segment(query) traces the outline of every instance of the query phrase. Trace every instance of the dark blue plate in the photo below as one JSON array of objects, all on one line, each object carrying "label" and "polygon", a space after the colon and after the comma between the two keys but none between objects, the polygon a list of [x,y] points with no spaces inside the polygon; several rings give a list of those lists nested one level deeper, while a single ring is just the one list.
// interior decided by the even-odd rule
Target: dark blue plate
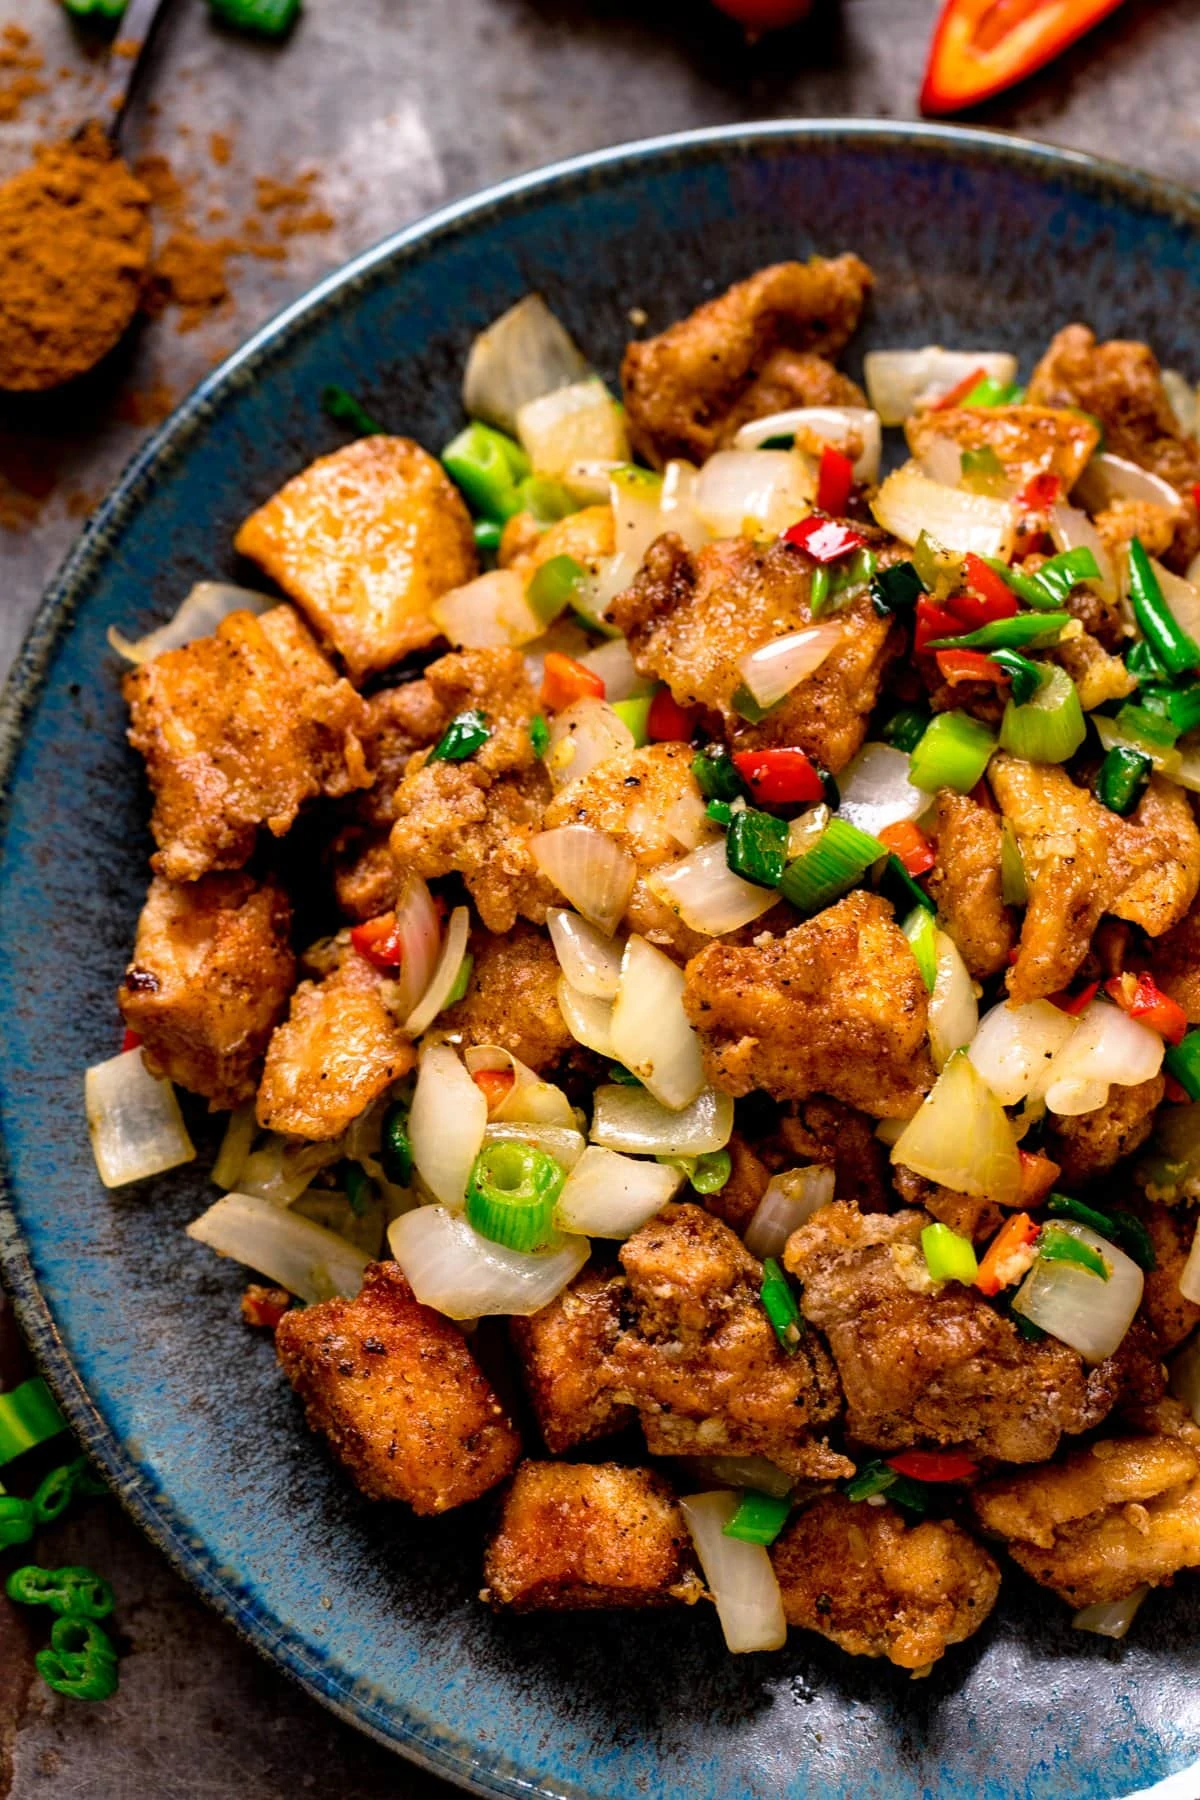
[{"label": "dark blue plate", "polygon": [[67,1414],[140,1524],[193,1584],[266,1654],[347,1719],[437,1771],[489,1795],[663,1796],[665,1800],[834,1800],[1116,1800],[1200,1756],[1194,1588],[1153,1595],[1123,1647],[1072,1634],[1065,1609],[1009,1574],[996,1618],[920,1683],[798,1634],[779,1656],[728,1658],[711,1614],[495,1620],[479,1606],[479,1517],[425,1523],[360,1501],[305,1430],[266,1340],[237,1322],[242,1272],[189,1242],[181,1227],[210,1200],[203,1171],[108,1196],[92,1169],[83,1121],[82,1070],[117,1048],[114,996],[146,882],[145,794],[129,749],[106,626],[145,627],[168,616],[193,580],[234,572],[230,538],[248,508],[339,437],[317,406],[324,383],[343,382],[390,425],[436,448],[458,427],[462,358],[475,331],[529,288],[541,289],[606,374],[614,377],[633,305],[659,327],[730,281],[780,257],[858,249],[879,277],[862,343],[1002,345],[1029,361],[1059,324],[1081,316],[1103,333],[1149,338],[1166,361],[1199,375],[1194,322],[1200,307],[1200,204],[1189,195],[1070,154],[966,131],[850,123],[742,127],[614,150],[512,183],[410,228],[327,281],[260,333],[178,410],[103,505],[47,598],[4,702],[0,942],[4,1172],[0,1261],[26,1332]]}]

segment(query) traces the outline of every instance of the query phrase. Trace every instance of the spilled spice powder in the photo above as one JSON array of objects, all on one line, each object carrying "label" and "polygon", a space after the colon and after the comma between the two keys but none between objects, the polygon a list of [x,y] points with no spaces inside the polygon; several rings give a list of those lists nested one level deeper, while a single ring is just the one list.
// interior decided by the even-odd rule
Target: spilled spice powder
[{"label": "spilled spice powder", "polygon": [[48,91],[47,84],[41,77],[43,58],[31,45],[30,34],[18,25],[10,23],[0,33],[0,123],[18,118],[26,101]]},{"label": "spilled spice powder", "polygon": [[160,423],[169,416],[176,403],[176,396],[172,388],[164,381],[158,379],[146,388],[127,390],[119,396],[116,409],[118,418],[129,424],[142,428]]}]

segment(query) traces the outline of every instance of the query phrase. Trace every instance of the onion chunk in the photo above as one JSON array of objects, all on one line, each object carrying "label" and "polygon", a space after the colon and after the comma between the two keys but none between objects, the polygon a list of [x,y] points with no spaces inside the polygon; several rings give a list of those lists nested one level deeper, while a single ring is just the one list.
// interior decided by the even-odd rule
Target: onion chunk
[{"label": "onion chunk", "polygon": [[529,1316],[547,1306],[578,1272],[589,1256],[590,1244],[584,1237],[564,1237],[554,1249],[536,1254],[515,1251],[482,1238],[463,1217],[437,1205],[420,1207],[391,1222],[388,1233],[389,1247],[418,1300],[452,1319],[465,1320],[494,1315]]},{"label": "onion chunk", "polygon": [[724,1530],[738,1509],[741,1495],[728,1491],[715,1491],[682,1499],[680,1504],[719,1617],[727,1648],[734,1653],[778,1649],[786,1642],[787,1628],[780,1589],[766,1548],[726,1536]]},{"label": "onion chunk", "polygon": [[690,1105],[678,1111],[664,1107],[645,1089],[603,1084],[595,1090],[591,1137],[593,1143],[624,1152],[652,1155],[697,1156],[724,1148],[733,1130],[734,1106],[731,1097],[707,1086]]},{"label": "onion chunk", "polygon": [[351,1297],[358,1293],[369,1257],[354,1245],[288,1208],[257,1196],[234,1192],[224,1196],[187,1227],[189,1237],[259,1273],[311,1305],[338,1295]]},{"label": "onion chunk", "polygon": [[85,1081],[85,1106],[88,1128],[98,1173],[105,1186],[112,1188],[164,1172],[194,1159],[196,1153],[183,1120],[173,1086],[169,1081],[155,1079],[146,1068],[142,1051],[136,1047],[87,1070]]},{"label": "onion chunk", "polygon": [[593,1237],[624,1240],[642,1227],[672,1199],[685,1179],[681,1170],[652,1161],[632,1158],[595,1145],[589,1145],[568,1177],[556,1205],[555,1220],[561,1230]]}]

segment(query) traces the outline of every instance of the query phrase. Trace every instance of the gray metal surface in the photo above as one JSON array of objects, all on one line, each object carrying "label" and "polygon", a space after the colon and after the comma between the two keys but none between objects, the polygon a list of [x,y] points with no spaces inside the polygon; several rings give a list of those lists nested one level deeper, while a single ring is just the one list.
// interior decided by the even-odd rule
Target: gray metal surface
[{"label": "gray metal surface", "polygon": [[[315,166],[312,200],[333,216],[333,229],[289,239],[287,260],[238,259],[231,305],[183,335],[172,314],[148,326],[123,358],[69,408],[0,406],[0,470],[32,448],[34,496],[25,530],[0,530],[0,672],[8,666],[43,586],[78,530],[80,517],[139,443],[145,428],[117,415],[120,396],[166,386],[180,396],[210,365],[323,270],[442,200],[559,156],[654,132],[761,116],[911,116],[936,0],[820,0],[810,26],[748,53],[731,27],[693,0],[308,0],[300,27],[281,49],[216,30],[201,0],[177,0],[152,52],[154,67],[125,127],[127,153],[162,152],[192,178],[204,230],[235,229],[203,216],[218,206],[234,221],[248,209],[257,175],[286,179]],[[0,1600],[0,1800],[220,1800],[236,1794],[272,1800],[313,1792],[356,1800],[392,1795],[448,1800],[449,1790],[354,1735],[292,1689],[195,1601],[111,1505],[94,1502],[36,1546],[41,1560],[90,1563],[113,1578],[127,1647],[118,1697],[94,1709],[55,1698],[35,1680],[26,1618]],[[1194,103],[1200,20],[1192,0],[1155,5],[1131,0],[1068,59],[982,112],[978,121],[1111,156],[1200,186],[1200,135]],[[53,0],[0,0],[0,27],[17,22],[32,33],[50,71],[72,72],[0,128],[0,178],[20,166],[36,140],[88,113],[87,48]],[[0,1295],[0,1388],[19,1373],[22,1357]],[[232,140],[229,163],[213,158],[212,132]],[[871,255],[847,219],[843,246]]]}]

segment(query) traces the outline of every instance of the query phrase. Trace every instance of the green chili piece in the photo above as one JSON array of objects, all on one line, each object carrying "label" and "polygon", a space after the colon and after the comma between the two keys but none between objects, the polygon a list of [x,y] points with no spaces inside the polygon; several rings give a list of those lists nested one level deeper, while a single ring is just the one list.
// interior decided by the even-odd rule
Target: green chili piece
[{"label": "green chili piece", "polygon": [[337,384],[329,384],[322,389],[320,399],[322,410],[334,421],[347,426],[359,436],[383,435],[385,430],[350,391]]},{"label": "green chili piece", "polygon": [[1179,1044],[1168,1046],[1164,1056],[1164,1069],[1182,1085],[1191,1100],[1200,1100],[1200,1027],[1188,1032]]},{"label": "green chili piece", "polygon": [[930,642],[928,646],[931,650],[972,648],[987,651],[997,648],[1010,649],[1033,645],[1045,645],[1053,642],[1071,619],[1071,615],[1065,611],[1018,615],[994,620],[970,632]]},{"label": "green chili piece", "polygon": [[984,376],[961,402],[962,406],[976,408],[990,408],[1020,404],[1024,400],[1025,390],[1020,384],[1003,382],[992,376]]},{"label": "green chili piece", "polygon": [[992,660],[998,663],[1010,677],[1010,690],[1014,703],[1021,705],[1029,701],[1038,690],[1044,678],[1045,672],[1042,666],[1026,658],[1014,649],[998,648],[990,653]]},{"label": "green chili piece", "polygon": [[547,719],[539,712],[531,720],[529,726],[529,734],[531,743],[535,756],[542,757],[548,748],[550,741],[550,732]]},{"label": "green chili piece", "polygon": [[1130,597],[1138,625],[1160,662],[1170,675],[1184,675],[1200,666],[1200,647],[1175,618],[1166,602],[1159,582],[1140,538],[1134,536],[1129,547]]},{"label": "green chili piece", "polygon": [[445,760],[454,763],[462,762],[475,755],[490,738],[491,731],[482,712],[477,709],[469,709],[456,715],[451,721],[445,733],[429,754],[428,763]]},{"label": "green chili piece", "polygon": [[45,1476],[33,1495],[32,1504],[38,1524],[49,1524],[61,1517],[77,1494],[103,1494],[106,1490],[103,1483],[93,1476],[84,1458],[78,1458],[72,1462],[53,1469]]},{"label": "green chili piece", "polygon": [[104,1700],[112,1695],[118,1684],[116,1651],[107,1632],[93,1620],[62,1616],[54,1621],[49,1647],[38,1652],[34,1660],[38,1672],[51,1689],[68,1697],[88,1701]]},{"label": "green chili piece", "polygon": [[804,1330],[804,1324],[794,1295],[776,1259],[768,1257],[763,1261],[763,1279],[761,1291],[761,1302],[780,1344],[786,1353],[793,1354],[798,1350]]},{"label": "green chili piece", "polygon": [[844,1491],[848,1499],[855,1502],[864,1501],[886,1492],[900,1479],[898,1472],[892,1469],[883,1460],[875,1459],[865,1465],[848,1481]]},{"label": "green chili piece", "polygon": [[51,1570],[28,1564],[12,1572],[4,1587],[9,1600],[31,1606],[44,1605],[57,1616],[97,1620],[110,1615],[116,1603],[111,1585],[88,1568],[80,1566],[66,1566]]},{"label": "green chili piece", "polygon": [[526,597],[533,613],[544,627],[548,627],[572,603],[587,575],[587,571],[577,559],[567,554],[561,554],[548,559],[537,568],[526,589]]},{"label": "green chili piece", "polygon": [[538,524],[543,527],[580,510],[580,503],[568,489],[558,482],[535,475],[528,475],[520,483],[518,493],[519,509],[530,512]]},{"label": "green chili piece", "polygon": [[612,702],[612,709],[632,733],[635,747],[644,747],[649,741],[649,716],[654,699],[654,695],[636,695],[623,700]]},{"label": "green chili piece", "polygon": [[743,1494],[735,1513],[723,1529],[724,1535],[749,1543],[767,1546],[775,1541],[788,1519],[792,1504],[790,1496],[776,1496],[748,1490]]},{"label": "green chili piece", "polygon": [[1096,1209],[1071,1196],[1053,1193],[1046,1200],[1046,1211],[1055,1216],[1070,1218],[1089,1227],[1123,1248],[1144,1270],[1151,1271],[1156,1267],[1156,1254],[1149,1234],[1142,1222],[1133,1215],[1120,1209],[1110,1213]]},{"label": "green chili piece", "polygon": [[919,706],[907,706],[899,709],[883,725],[880,734],[884,741],[905,752],[914,750],[925,734],[930,722],[931,714]]},{"label": "green chili piece", "polygon": [[1049,1226],[1043,1228],[1038,1245],[1039,1258],[1047,1262],[1066,1262],[1079,1267],[1106,1282],[1110,1279],[1111,1271],[1102,1254],[1077,1236],[1059,1227]]},{"label": "green chili piece", "polygon": [[887,1490],[887,1499],[899,1505],[918,1516],[924,1516],[929,1510],[930,1499],[928,1486],[910,1477],[898,1474],[896,1480]]},{"label": "green chili piece", "polygon": [[301,0],[209,0],[210,9],[218,19],[239,29],[253,31],[268,36],[281,37],[289,31],[300,12]]},{"label": "green chili piece", "polygon": [[923,581],[912,561],[905,560],[875,574],[870,583],[872,601],[876,612],[884,616],[911,609],[926,591]]},{"label": "green chili piece", "polygon": [[407,1187],[411,1185],[413,1174],[413,1154],[409,1132],[409,1106],[403,1101],[395,1101],[388,1108],[383,1119],[380,1160],[388,1181],[398,1186]]},{"label": "green chili piece", "polygon": [[475,420],[442,451],[442,463],[476,512],[501,524],[522,509],[521,483],[529,474],[528,458],[517,442],[498,431]]},{"label": "green chili piece", "polygon": [[813,571],[811,579],[808,604],[811,617],[815,619],[822,615],[830,598],[831,578],[829,567],[825,565],[818,565]]},{"label": "green chili piece", "polygon": [[733,763],[728,751],[721,746],[708,745],[693,758],[691,769],[702,794],[706,799],[730,802],[747,796],[747,786]]},{"label": "green chili piece", "polygon": [[725,801],[713,800],[706,803],[706,815],[715,822],[724,827],[728,827],[733,816],[731,804]]},{"label": "green chili piece", "polygon": [[912,907],[921,907],[931,914],[936,914],[936,903],[931,897],[908,872],[896,853],[889,853],[878,879],[878,891],[892,903],[898,915],[906,915]]},{"label": "green chili piece", "polygon": [[730,1178],[732,1167],[730,1152],[726,1148],[716,1151],[699,1154],[694,1160],[694,1165],[689,1175],[690,1184],[695,1191],[707,1195],[721,1191]]},{"label": "green chili piece", "polygon": [[1135,808],[1146,788],[1153,770],[1153,764],[1149,755],[1127,746],[1115,746],[1106,753],[1100,766],[1096,783],[1096,795],[1103,805],[1118,815],[1127,816]]},{"label": "green chili piece", "polygon": [[498,521],[486,519],[476,519],[473,524],[473,534],[476,545],[481,551],[494,552],[499,549],[504,530]]},{"label": "green chili piece", "polygon": [[567,1174],[555,1159],[535,1144],[511,1140],[502,1140],[486,1144],[474,1161],[466,1191],[466,1216],[469,1224],[485,1238],[516,1251],[533,1252],[547,1247],[554,1239],[553,1212]]},{"label": "green chili piece", "polygon": [[0,1496],[0,1551],[29,1542],[32,1538],[38,1522],[33,1504],[28,1500],[5,1494]]},{"label": "green chili piece", "polygon": [[732,814],[725,842],[727,866],[745,880],[762,887],[778,888],[784,873],[789,828],[785,820],[760,810],[748,807]]}]

